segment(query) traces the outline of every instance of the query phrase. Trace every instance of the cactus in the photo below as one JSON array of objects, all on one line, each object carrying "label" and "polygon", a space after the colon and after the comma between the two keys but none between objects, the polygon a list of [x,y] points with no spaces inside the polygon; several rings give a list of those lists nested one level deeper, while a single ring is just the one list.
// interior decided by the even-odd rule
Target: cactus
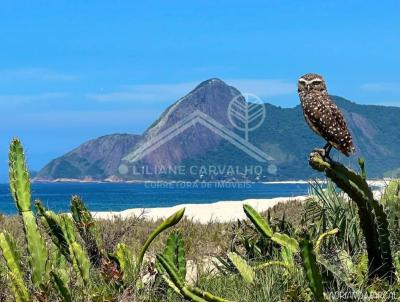
[{"label": "cactus", "polygon": [[40,201],[36,201],[36,205],[39,215],[41,215],[45,224],[47,230],[53,242],[68,261],[72,264],[74,269],[83,281],[85,285],[89,285],[89,278],[90,262],[87,255],[80,244],[76,242],[76,236],[73,223],[70,217],[64,214],[62,215],[58,215],[51,211],[47,211],[41,204]]},{"label": "cactus", "polygon": [[357,204],[360,221],[360,226],[366,241],[369,263],[369,280],[378,277],[387,280],[392,283],[395,281],[395,271],[391,251],[387,216],[383,209],[383,206],[374,199],[373,194],[366,181],[365,177],[366,176],[364,162],[360,161],[362,175],[360,175],[337,162],[325,159],[319,152],[313,152],[310,156],[309,164],[315,170],[323,172]]},{"label": "cactus", "polygon": [[68,278],[67,273],[60,270],[55,270],[57,271],[52,271],[50,272],[52,281],[56,288],[63,302],[73,302],[72,297],[70,291],[68,287]]},{"label": "cactus", "polygon": [[81,277],[83,281],[85,286],[88,286],[90,283],[89,273],[90,267],[90,262],[87,255],[84,251],[81,245],[76,242],[74,242],[70,244],[70,252],[72,256],[73,266],[75,270]]},{"label": "cactus", "polygon": [[163,255],[167,260],[174,264],[183,280],[186,276],[186,256],[184,243],[181,232],[174,232],[169,235],[167,242]]},{"label": "cactus", "polygon": [[10,145],[9,160],[9,176],[11,193],[19,213],[22,217],[24,228],[25,236],[29,253],[29,259],[31,270],[31,278],[34,285],[40,285],[46,278],[46,273],[45,273],[47,257],[47,251],[45,243],[39,231],[34,214],[31,210],[31,201],[30,182],[22,146],[18,139],[13,139]]},{"label": "cactus", "polygon": [[[191,287],[185,283],[186,269],[186,265],[184,241],[180,232],[172,232],[168,238],[164,252],[161,254],[157,255],[157,260],[156,266],[159,273],[170,288],[174,290],[177,293],[192,301],[197,302],[213,301],[220,302],[228,302],[228,301],[201,290],[195,287]],[[167,272],[170,278],[164,273]]]},{"label": "cactus", "polygon": [[73,196],[71,200],[71,210],[73,219],[80,235],[83,240],[91,262],[94,267],[99,267],[102,261],[101,261],[103,257],[98,246],[96,239],[96,233],[94,220],[91,214],[85,206],[81,199],[77,196]]},{"label": "cactus", "polygon": [[150,235],[144,244],[138,255],[136,259],[135,268],[135,274],[136,276],[139,272],[143,261],[144,255],[150,245],[155,238],[162,232],[178,223],[182,218],[184,214],[186,208],[182,208],[184,209],[179,210],[173,214],[161,223]]},{"label": "cactus", "polygon": [[13,290],[15,299],[17,301],[25,302],[30,300],[28,291],[24,283],[24,278],[22,270],[20,266],[20,257],[14,240],[10,234],[6,232],[2,232],[4,233],[0,233],[0,248],[2,252],[4,258],[9,271],[9,276],[11,280]]},{"label": "cactus", "polygon": [[63,254],[66,259],[70,261],[69,240],[66,236],[65,231],[62,226],[60,217],[52,211],[48,211],[42,206],[41,202],[37,200],[35,203],[35,206],[39,214],[42,218],[42,222],[51,238],[53,242],[58,248],[59,251]]},{"label": "cactus", "polygon": [[391,180],[387,186],[381,198],[381,202],[386,205],[386,204],[393,203],[400,203],[400,180]]},{"label": "cactus", "polygon": [[173,284],[185,298],[191,301],[196,302],[229,302],[229,301],[219,297],[215,296],[208,292],[204,291],[200,289],[186,284],[175,267],[173,263],[172,263],[162,255],[158,253],[157,259],[162,267],[167,272],[170,277]]},{"label": "cactus", "polygon": [[297,252],[299,248],[299,245],[296,239],[292,238],[285,234],[282,234],[277,232],[273,232],[271,228],[263,217],[249,205],[245,204],[243,208],[246,215],[251,221],[260,233],[264,236],[271,239],[271,240],[288,249],[292,252]]},{"label": "cactus", "polygon": [[300,254],[303,262],[303,266],[305,270],[308,282],[309,282],[309,286],[313,293],[316,300],[319,301],[324,301],[322,279],[321,274],[318,267],[315,254],[313,248],[313,246],[307,233],[300,242]]},{"label": "cactus", "polygon": [[[246,262],[246,260],[241,257],[237,254],[233,252],[229,253],[228,252],[228,257],[230,261],[231,261],[238,271],[246,283],[253,284],[254,282],[255,276],[255,272],[253,268]],[[258,268],[262,268],[266,266],[267,265],[263,266]]]},{"label": "cactus", "polygon": [[283,247],[281,251],[281,257],[283,262],[287,268],[292,269],[293,269],[295,263],[294,262],[293,252],[290,249]]},{"label": "cactus", "polygon": [[315,251],[317,252],[318,255],[320,253],[321,247],[323,240],[330,236],[332,236],[338,234],[339,230],[340,229],[337,228],[330,230],[320,235],[317,240],[315,247]]},{"label": "cactus", "polygon": [[133,275],[135,266],[133,260],[133,255],[131,251],[126,245],[122,243],[118,243],[116,247],[115,253],[114,256],[118,263],[118,265],[123,274],[122,278],[125,284],[128,284],[134,281],[134,277]]}]

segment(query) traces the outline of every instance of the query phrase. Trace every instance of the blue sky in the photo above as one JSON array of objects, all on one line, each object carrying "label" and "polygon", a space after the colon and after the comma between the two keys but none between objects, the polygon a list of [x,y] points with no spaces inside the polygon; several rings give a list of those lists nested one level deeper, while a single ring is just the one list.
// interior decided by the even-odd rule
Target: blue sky
[{"label": "blue sky", "polygon": [[169,105],[201,81],[213,77],[218,77],[246,92],[257,94],[265,101],[285,107],[295,106],[298,102],[295,85],[298,76],[308,72],[317,72],[325,75],[330,93],[343,96],[359,103],[400,106],[400,40],[399,1],[141,1],[14,1],[1,1],[0,19],[0,181],[6,181],[8,143],[13,136],[21,137],[25,146],[30,167],[37,170],[49,160],[60,155],[90,138],[117,132],[140,133]]}]

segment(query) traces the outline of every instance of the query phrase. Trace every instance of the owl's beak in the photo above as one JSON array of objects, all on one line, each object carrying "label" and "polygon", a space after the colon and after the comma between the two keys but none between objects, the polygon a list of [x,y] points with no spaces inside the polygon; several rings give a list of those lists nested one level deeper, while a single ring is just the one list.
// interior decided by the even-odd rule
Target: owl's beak
[{"label": "owl's beak", "polygon": [[308,83],[306,86],[307,91],[308,90],[310,90],[310,85]]}]

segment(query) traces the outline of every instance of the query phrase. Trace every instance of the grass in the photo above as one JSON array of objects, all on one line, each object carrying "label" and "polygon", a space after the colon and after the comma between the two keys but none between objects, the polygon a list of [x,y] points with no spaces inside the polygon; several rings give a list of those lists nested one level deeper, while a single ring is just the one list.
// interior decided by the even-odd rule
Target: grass
[{"label": "grass", "polygon": [[[183,218],[174,229],[182,232],[185,239],[187,257],[189,260],[198,261],[208,257],[216,256],[228,250],[232,239],[237,231],[236,226],[236,222],[222,223],[215,221],[211,221],[206,224],[201,224],[196,222],[191,219]],[[117,217],[113,220],[97,220],[96,227],[99,237],[100,245],[104,248],[106,252],[113,252],[115,245],[119,242],[125,243],[136,254],[144,242],[154,228],[159,225],[161,220],[149,220],[142,216],[123,219]],[[284,214],[288,221],[298,225],[301,219],[303,207],[302,203],[294,200],[284,203],[279,203],[270,209],[272,219],[280,219]],[[22,224],[19,216],[15,215],[11,216],[0,215],[0,229],[10,232],[14,237],[18,245],[23,245],[25,239]],[[149,252],[153,255],[164,248],[166,238],[170,232],[166,232],[159,235],[151,246]],[[262,215],[267,216],[266,211]]]},{"label": "grass", "polygon": [[[270,295],[276,295],[277,287],[271,283],[270,276],[277,274],[272,270],[268,270],[259,275],[257,281],[260,291],[255,291],[252,286],[243,287],[241,279],[239,275],[226,276],[220,275],[212,262],[215,257],[224,256],[234,242],[235,237],[239,232],[237,222],[225,223],[211,221],[206,224],[197,223],[191,219],[183,218],[173,231],[181,231],[185,240],[186,256],[191,268],[190,279],[194,280],[199,287],[233,300],[248,301],[276,301]],[[136,255],[150,233],[161,221],[151,221],[142,216],[124,219],[118,218],[111,220],[96,220],[96,229],[100,246],[108,253],[112,253],[117,243],[125,243]],[[278,219],[285,215],[287,221],[296,225],[300,222],[303,209],[302,203],[292,200],[286,203],[279,203],[269,210],[272,219]],[[148,287],[137,296],[124,298],[122,293],[119,299],[126,301],[183,301],[178,295],[156,290],[152,287]],[[16,240],[18,246],[24,246],[25,240],[22,223],[19,216],[2,216],[0,218],[0,230],[10,232]],[[164,249],[166,239],[171,231],[160,234],[152,244],[147,254],[147,268],[153,265],[156,253]],[[7,279],[3,273],[0,278],[0,301],[8,301],[12,296],[7,285]],[[288,289],[283,281],[279,282],[282,293]],[[27,250],[23,250],[22,260],[26,263],[28,255]],[[268,280],[275,289],[269,289],[261,284],[268,284]],[[47,238],[48,244],[51,239]],[[266,217],[267,213],[262,214]],[[231,294],[226,295],[227,291]]]}]

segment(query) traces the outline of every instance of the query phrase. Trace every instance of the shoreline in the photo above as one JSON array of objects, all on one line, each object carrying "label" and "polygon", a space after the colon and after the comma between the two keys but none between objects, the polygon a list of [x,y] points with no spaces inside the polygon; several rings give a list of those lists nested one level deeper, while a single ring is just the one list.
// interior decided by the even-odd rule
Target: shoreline
[{"label": "shoreline", "polygon": [[[66,179],[44,180],[36,180],[34,179],[30,182],[33,184],[41,184],[62,183],[60,184],[70,183],[74,184],[75,183],[100,184],[135,184],[158,183],[216,183],[221,182],[228,183],[232,183],[271,184],[307,184],[316,181],[320,183],[326,183],[325,179],[296,180],[288,180],[266,181],[262,181],[258,182],[252,181],[210,181],[170,180],[138,180],[118,181],[96,180],[74,179]],[[384,178],[382,179],[373,179],[367,180],[367,184],[374,186],[384,186],[392,179],[388,178]],[[1,184],[9,184],[7,183],[0,183]]]},{"label": "shoreline", "polygon": [[148,208],[134,208],[121,211],[109,211],[91,212],[95,219],[106,220],[112,220],[116,218],[127,219],[125,218],[136,217],[144,213],[144,217],[147,219],[154,220],[166,218],[180,209],[185,208],[185,217],[199,223],[206,224],[210,222],[219,222],[224,223],[246,218],[242,208],[244,203],[250,205],[260,212],[265,211],[277,204],[281,202],[297,201],[302,202],[306,200],[309,196],[295,196],[293,197],[281,197],[266,199],[247,199],[240,201],[223,201],[207,204],[181,204],[170,207]]},{"label": "shoreline", "polygon": [[[90,211],[95,219],[106,220],[112,220],[116,218],[125,219],[132,217],[137,217],[141,215],[146,219],[153,220],[164,219],[181,209],[185,207],[185,217],[199,223],[204,224],[211,222],[219,222],[223,223],[247,218],[243,211],[243,204],[249,204],[256,210],[260,212],[265,211],[279,203],[285,203],[293,201],[303,202],[309,198],[309,195],[299,195],[301,196],[283,197],[279,197],[263,199],[247,199],[239,201],[220,201],[212,203],[198,204],[179,204],[174,206],[168,207],[142,208],[133,208],[120,211]],[[374,197],[380,199],[382,193],[384,188],[387,183],[384,179],[379,181],[372,181],[368,184],[379,188],[373,191]]]}]

